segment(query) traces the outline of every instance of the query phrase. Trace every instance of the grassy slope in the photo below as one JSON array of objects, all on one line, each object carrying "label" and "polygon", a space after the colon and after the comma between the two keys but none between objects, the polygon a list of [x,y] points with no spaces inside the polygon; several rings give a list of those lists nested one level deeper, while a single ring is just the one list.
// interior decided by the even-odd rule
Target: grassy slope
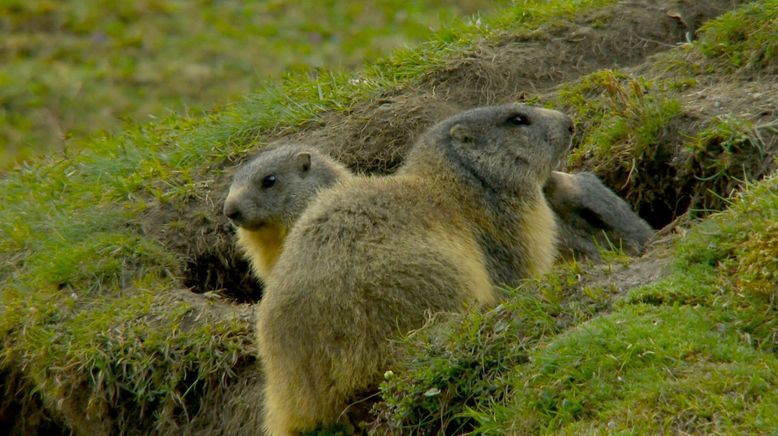
[{"label": "grassy slope", "polygon": [[76,146],[88,136],[101,131],[115,131],[124,119],[145,120],[172,112],[199,113],[219,103],[237,99],[268,80],[289,72],[314,73],[318,67],[352,69],[408,42],[427,38],[431,27],[494,5],[484,1],[427,1],[410,4],[393,0],[376,1],[370,6],[347,1],[302,2],[268,1],[247,3],[233,0],[216,2],[168,0],[118,1],[8,1],[0,3],[0,144],[0,168],[39,153],[59,150],[65,145]]},{"label": "grassy slope", "polygon": [[[252,354],[244,326],[234,328],[229,321],[216,320],[207,327],[184,328],[195,308],[185,301],[163,304],[170,290],[179,287],[180,261],[151,238],[143,237],[139,218],[153,201],[162,204],[189,201],[198,183],[193,175],[253,147],[250,142],[279,128],[298,125],[326,109],[347,110],[352,103],[381,89],[395,88],[432,69],[453,53],[492,30],[472,22],[445,31],[418,51],[406,50],[363,73],[361,80],[353,81],[343,74],[323,74],[316,80],[291,78],[279,86],[269,86],[240,103],[204,117],[171,116],[154,124],[131,126],[120,134],[92,140],[76,153],[33,161],[12,171],[0,181],[0,227],[4,236],[0,239],[2,294],[0,298],[0,336],[3,341],[0,365],[12,375],[3,379],[6,390],[21,379],[22,407],[41,407],[65,425],[85,431],[131,425],[135,428],[171,428],[197,412],[199,395],[208,396],[215,384],[234,381],[233,367],[242,365]],[[575,12],[565,1],[539,6],[518,6],[503,13],[503,25],[536,26],[550,16]],[[77,409],[86,405],[89,409],[86,417]],[[581,8],[605,2],[584,2]],[[143,325],[152,318],[153,329]],[[9,391],[6,402],[16,396]]]},{"label": "grassy slope", "polygon": [[[734,198],[725,198],[746,169],[749,154],[777,163],[775,144],[761,142],[751,121],[721,114],[697,123],[697,132],[684,132],[687,163],[703,162],[695,167],[699,202],[691,204],[693,215],[724,207],[726,211],[709,216],[651,252],[648,259],[625,262],[639,265],[663,258],[671,265],[660,280],[624,292],[621,283],[626,276],[613,273],[625,259],[616,257],[604,270],[584,263],[567,265],[539,281],[508,292],[508,302],[490,313],[459,316],[416,332],[399,347],[406,357],[386,378],[377,428],[451,432],[467,430],[488,434],[543,433],[681,433],[768,434],[778,428],[778,304],[778,227],[778,173],[748,187]],[[768,1],[745,6],[706,25],[698,42],[659,57],[654,65],[656,81],[612,71],[601,71],[562,87],[549,101],[581,117],[583,134],[570,165],[583,165],[584,156],[592,162],[591,169],[607,175],[618,174],[628,197],[652,194],[625,176],[631,165],[645,172],[662,138],[685,109],[674,92],[710,80],[710,75],[724,73],[723,78],[764,77],[773,85],[778,34],[774,30],[778,21],[778,2]],[[761,127],[775,134],[775,118]],[[663,175],[650,172],[647,178],[662,179]],[[716,157],[698,155],[702,149]]]},{"label": "grassy slope", "polygon": [[[247,359],[250,342],[244,324],[216,319],[205,327],[187,321],[196,308],[185,300],[163,305],[167,292],[178,286],[178,260],[153,240],[143,237],[138,218],[151,202],[187,201],[199,182],[195,174],[249,148],[249,140],[287,126],[297,126],[323,109],[346,110],[355,102],[381,89],[398,87],[435,68],[442,60],[481,37],[518,27],[522,32],[556,15],[574,12],[566,1],[537,7],[518,5],[504,13],[491,27],[468,25],[442,33],[439,39],[415,51],[403,52],[365,73],[359,82],[337,75],[320,77],[316,82],[292,80],[279,87],[265,89],[245,102],[204,118],[173,117],[153,125],[135,126],[114,137],[94,141],[72,158],[34,162],[13,172],[0,183],[2,237],[0,248],[2,368],[20,376],[52,412],[75,392],[85,396],[92,417],[115,413],[116,424],[168,429],[185,421],[183,413],[197,413],[196,398],[235,378],[232,369]],[[744,400],[732,408],[745,427],[757,429],[775,402],[762,394],[776,386],[768,371],[758,380],[723,386],[724,377],[713,378],[713,388],[685,397],[684,386],[698,385],[692,363],[715,368],[725,355],[734,364],[720,374],[738,375],[745,368],[774,368],[772,351],[759,344],[775,341],[775,325],[759,323],[760,337],[749,346],[737,337],[742,328],[771,306],[759,305],[764,299],[738,301],[757,315],[710,306],[679,303],[649,304],[658,297],[635,297],[616,304],[611,314],[567,331],[614,305],[612,296],[596,289],[575,290],[588,298],[567,300],[553,287],[540,295],[518,293],[511,303],[521,316],[493,314],[495,334],[502,347],[484,349],[472,342],[474,330],[454,341],[455,346],[478,356],[456,374],[470,374],[484,399],[467,412],[485,431],[520,425],[552,429],[608,425],[602,418],[635,398],[618,389],[621,380],[596,369],[623,352],[630,379],[654,388],[658,398],[666,398],[671,387],[656,367],[676,369],[687,385],[677,384],[678,398],[710,405],[713,415],[726,409],[714,402],[716,389]],[[749,273],[765,295],[770,295],[775,265],[748,254],[771,247],[768,240],[737,240],[742,231],[720,235],[727,249],[710,258]],[[644,365],[630,351],[645,329],[662,325],[663,352]],[[722,277],[679,249],[678,274],[705,283]],[[648,395],[641,410],[650,415],[634,421],[641,425],[674,425],[676,406],[658,410]],[[737,47],[707,54],[714,59],[729,59],[739,50],[740,65],[760,62],[750,54],[776,44],[773,38],[753,49]],[[769,182],[756,189],[755,207],[763,211],[774,201],[775,185]],[[640,292],[665,295],[684,294],[698,282],[669,282],[667,290],[660,286]],[[480,377],[484,355],[499,361],[498,380]],[[514,346],[527,332],[508,328],[525,322],[531,329],[525,351]],[[550,281],[574,289],[574,271]],[[500,407],[492,407],[486,395],[504,388]],[[419,394],[439,404],[439,396],[433,385]],[[675,344],[680,328],[687,329],[694,340]],[[420,423],[422,416],[398,411],[396,416]],[[703,248],[716,235],[700,232],[698,238]],[[752,285],[738,281],[730,284],[733,294]],[[589,360],[573,351],[601,349]],[[710,325],[724,325],[725,332],[709,333]],[[726,217],[736,224],[744,221],[734,212]],[[705,431],[704,425],[687,419],[693,429]],[[761,2],[775,14],[776,1]],[[414,390],[425,385],[412,377]],[[402,393],[408,383],[398,383],[397,392]],[[509,401],[524,396],[534,401]],[[652,413],[666,419],[654,422]],[[613,421],[626,428],[633,424]]]},{"label": "grassy slope", "polygon": [[592,266],[572,265],[551,277],[510,292],[510,300],[500,308],[485,315],[471,314],[416,333],[405,348],[408,357],[383,386],[388,403],[380,406],[386,424],[411,430],[422,421],[424,428],[469,429],[487,434],[554,433],[566,434],[636,432],[649,434],[675,432],[740,434],[769,433],[778,426],[778,355],[778,343],[775,224],[778,219],[778,177],[773,177],[750,187],[729,209],[698,224],[669,251],[673,258],[670,274],[659,281],[621,293],[611,286],[585,285]]}]

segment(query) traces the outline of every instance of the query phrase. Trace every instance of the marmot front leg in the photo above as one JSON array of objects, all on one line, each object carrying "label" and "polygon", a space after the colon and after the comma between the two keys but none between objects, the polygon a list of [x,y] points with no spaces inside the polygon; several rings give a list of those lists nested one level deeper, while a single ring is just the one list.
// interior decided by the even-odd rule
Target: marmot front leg
[{"label": "marmot front leg", "polygon": [[544,193],[549,204],[558,219],[559,231],[559,252],[564,257],[588,257],[594,259],[600,259],[598,248],[613,245],[632,255],[639,254],[654,231],[626,202],[606,186],[591,172],[582,172],[573,174],[554,171],[544,187]]}]

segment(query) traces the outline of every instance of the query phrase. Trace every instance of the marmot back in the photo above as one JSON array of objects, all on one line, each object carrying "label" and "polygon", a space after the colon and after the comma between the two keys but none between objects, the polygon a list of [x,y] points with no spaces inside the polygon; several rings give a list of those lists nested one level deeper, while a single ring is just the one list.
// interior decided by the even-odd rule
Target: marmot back
[{"label": "marmot back", "polygon": [[319,194],[290,231],[283,250],[268,279],[266,290],[257,310],[259,351],[266,377],[264,422],[270,435],[290,434],[337,422],[357,394],[375,388],[391,360],[388,340],[423,325],[430,313],[495,304],[497,285],[515,285],[521,279],[548,271],[555,255],[555,222],[541,189],[569,146],[572,127],[570,119],[559,112],[516,104],[474,109],[446,119],[426,132],[414,146],[405,164],[396,175],[384,177],[354,177]]},{"label": "marmot back", "polygon": [[237,243],[250,261],[255,274],[261,281],[267,277],[282,248],[287,232],[319,191],[351,176],[350,172],[341,164],[310,146],[299,144],[284,144],[260,152],[256,157],[244,165],[235,175],[224,205],[224,213],[237,227]]},{"label": "marmot back", "polygon": [[548,201],[558,218],[560,255],[564,257],[588,257],[594,259],[600,259],[599,249],[612,245],[631,255],[636,255],[641,252],[645,244],[654,233],[653,229],[631,209],[629,205],[600,181],[594,174],[587,172],[571,174],[554,171],[543,189]]}]

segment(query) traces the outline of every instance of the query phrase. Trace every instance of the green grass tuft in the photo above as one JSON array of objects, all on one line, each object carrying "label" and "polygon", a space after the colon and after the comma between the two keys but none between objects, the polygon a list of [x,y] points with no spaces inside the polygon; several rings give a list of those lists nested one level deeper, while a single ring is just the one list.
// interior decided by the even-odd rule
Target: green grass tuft
[{"label": "green grass tuft", "polygon": [[756,70],[764,69],[766,73],[778,71],[778,0],[763,0],[753,2],[707,23],[700,30],[702,34],[699,45],[703,54],[711,58],[724,60],[730,72],[740,69]]},{"label": "green grass tuft", "polygon": [[703,212],[722,210],[729,202],[728,198],[742,186],[743,181],[749,180],[752,174],[759,174],[765,171],[765,167],[770,164],[765,147],[752,123],[746,120],[732,118],[714,119],[707,128],[706,127],[687,140],[685,146],[691,156],[687,161],[685,170],[695,175],[701,186],[696,192],[701,199],[693,206]]}]

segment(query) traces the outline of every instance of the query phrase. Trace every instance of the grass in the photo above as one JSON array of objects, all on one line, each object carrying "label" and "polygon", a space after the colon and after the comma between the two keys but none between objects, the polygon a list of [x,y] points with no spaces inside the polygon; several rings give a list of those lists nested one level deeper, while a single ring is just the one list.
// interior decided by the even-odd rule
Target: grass
[{"label": "grass", "polygon": [[711,120],[709,124],[686,141],[685,146],[692,157],[686,163],[686,171],[693,174],[701,181],[702,189],[698,188],[699,201],[693,207],[703,213],[723,209],[727,204],[727,199],[739,189],[744,180],[748,180],[754,173],[760,171],[767,159],[768,152],[753,123],[748,120],[730,117]]},{"label": "grass", "polygon": [[[21,379],[28,397],[15,403],[35,409],[60,426],[86,432],[126,429],[169,431],[187,423],[214,400],[215,386],[235,384],[237,368],[248,365],[253,358],[248,329],[216,317],[206,329],[186,320],[199,317],[200,309],[173,297],[180,284],[182,261],[152,236],[144,236],[143,217],[150,208],[181,207],[204,201],[203,188],[221,163],[248,150],[256,140],[282,128],[296,127],[324,110],[348,111],[355,102],[398,88],[433,70],[485,36],[535,28],[552,19],[573,13],[565,1],[520,3],[502,12],[520,20],[467,21],[439,32],[436,38],[417,49],[403,50],[356,75],[322,72],[313,79],[306,75],[290,75],[279,84],[264,87],[243,101],[202,116],[169,114],[151,123],[127,126],[122,133],[93,138],[75,149],[25,163],[0,178],[0,248],[2,293],[0,297],[0,335],[3,339],[0,364],[9,381]],[[47,18],[80,7],[75,4],[24,4],[4,4],[13,14],[37,14],[28,8],[48,7]],[[605,5],[605,0],[581,2],[580,10]],[[17,432],[36,431],[32,428],[16,428]],[[12,420],[9,425],[24,425]]]},{"label": "grass", "polygon": [[558,107],[573,115],[579,127],[574,146],[568,160],[570,168],[591,170],[619,194],[655,227],[661,228],[689,205],[672,198],[666,201],[669,192],[676,191],[679,196],[689,192],[679,189],[678,171],[670,165],[686,109],[678,98],[678,94],[694,84],[694,78],[675,78],[671,80],[656,80],[615,70],[606,69],[589,74],[572,83],[562,85],[550,102],[551,106]]},{"label": "grass", "polygon": [[778,51],[778,4],[775,0],[768,0],[752,3],[737,10],[724,15],[719,19],[701,28],[704,36],[700,43],[700,49],[705,56],[723,60],[729,71],[745,70],[749,71],[764,70],[765,75],[776,71],[776,59]]},{"label": "grass", "polygon": [[[673,216],[689,207],[702,215],[726,207],[726,199],[742,186],[742,181],[765,174],[768,149],[751,120],[736,117],[724,116],[700,123],[687,115],[689,109],[676,97],[688,88],[696,86],[694,79],[652,82],[641,76],[633,77],[614,70],[601,70],[561,89],[554,103],[566,108],[578,118],[580,129],[578,143],[568,160],[571,167],[590,169],[613,186],[619,186],[622,194],[638,210],[644,211],[652,207],[670,190],[690,197],[681,207],[669,210]],[[674,162],[667,158],[678,153],[677,142],[682,142],[685,159]]]},{"label": "grass", "polygon": [[770,433],[777,425],[778,316],[774,230],[778,214],[778,175],[751,186],[735,199],[729,209],[697,224],[675,247],[672,272],[662,280],[620,294],[605,286],[585,287],[592,266],[576,264],[511,293],[508,302],[487,313],[456,316],[443,323],[435,323],[406,338],[400,349],[407,353],[381,387],[384,400],[377,408],[382,425],[397,430],[428,433],[462,431],[489,434],[543,433],[558,434],[641,432]]},{"label": "grass", "polygon": [[775,56],[764,56],[773,51],[778,36],[774,31],[778,1],[752,2],[707,23],[701,28],[698,41],[660,55],[652,67],[640,74],[608,69],[593,72],[571,83],[562,84],[556,93],[545,99],[545,104],[573,114],[579,128],[568,163],[570,168],[591,170],[612,187],[656,227],[662,227],[687,211],[698,217],[726,207],[728,198],[741,188],[744,181],[765,176],[775,164],[768,156],[771,144],[762,137],[762,131],[775,132],[775,123],[770,121],[757,125],[746,117],[727,114],[700,120],[695,113],[697,108],[681,97],[726,73],[741,78],[768,74],[776,68]]},{"label": "grass", "polygon": [[434,0],[409,4],[392,0],[384,0],[368,5],[336,0],[315,3],[271,1],[248,3],[238,1],[216,2],[189,2],[177,0],[146,0],[134,2],[61,1],[9,1],[0,4],[0,90],[0,142],[6,145],[0,153],[0,169],[35,155],[80,147],[89,135],[116,131],[128,120],[146,121],[173,113],[196,114],[239,98],[270,80],[289,73],[316,74],[320,68],[352,70],[394,49],[428,38],[432,29],[460,16],[495,7],[493,3],[478,0],[456,1]]},{"label": "grass", "polygon": [[576,106],[578,116],[585,124],[586,138],[569,158],[573,165],[578,164],[586,158],[596,160],[597,169],[620,166],[622,170],[630,172],[644,160],[652,160],[657,149],[653,145],[659,141],[663,129],[682,113],[681,102],[656,91],[656,86],[642,77],[631,78],[617,71],[603,70],[586,76],[577,83],[561,90],[559,96],[559,101]]},{"label": "grass", "polygon": [[[17,401],[29,408],[38,407],[62,428],[81,430],[173,432],[212,407],[217,388],[237,383],[240,371],[254,360],[249,324],[219,317],[188,300],[176,298],[184,262],[145,229],[144,214],[158,208],[187,208],[210,201],[208,188],[225,163],[263,142],[271,135],[310,122],[324,109],[347,113],[356,103],[403,89],[485,39],[526,34],[541,26],[611,2],[539,2],[515,3],[490,18],[453,25],[416,49],[401,50],[354,75],[321,71],[316,77],[289,75],[279,84],[265,86],[243,101],[200,116],[170,114],[148,124],[130,125],[119,134],[89,139],[80,149],[31,161],[11,170],[0,181],[0,339],[0,384],[19,377],[28,398]],[[521,427],[540,432],[631,431],[757,432],[776,427],[775,298],[775,177],[749,187],[746,195],[720,203],[730,210],[706,219],[676,249],[677,262],[670,277],[621,297],[616,287],[586,284],[591,270],[585,263],[562,266],[557,274],[508,292],[510,299],[497,310],[440,321],[412,334],[398,349],[405,357],[387,378],[376,425],[411,430],[459,429],[502,434]],[[581,130],[580,143],[590,144],[593,154],[610,141],[631,146],[630,153],[652,153],[648,145],[679,117],[664,90],[695,86],[688,78],[672,86],[614,72],[601,72],[567,95],[597,94],[597,106],[578,106],[579,120],[593,120]],[[712,122],[687,138],[690,150],[709,150],[711,144],[735,155],[753,144],[745,121],[732,124]],[[776,1],[766,1],[763,15],[732,13],[708,25],[708,33],[738,16],[755,26],[775,11]],[[711,64],[728,59],[730,50],[761,50],[748,43],[705,55]],[[730,166],[711,169],[727,181]],[[616,135],[607,125],[621,119],[622,131]],[[767,71],[776,61],[766,58],[757,71]],[[702,50],[702,41],[684,50]],[[631,167],[615,161],[623,171]]]},{"label": "grass", "polygon": [[491,410],[499,403],[507,400],[512,373],[516,367],[528,362],[532,348],[573,326],[586,321],[610,307],[613,289],[596,286],[582,286],[592,265],[573,263],[563,267],[556,273],[535,281],[530,281],[524,286],[517,289],[506,290],[507,301],[486,314],[475,312],[439,320],[405,338],[399,347],[402,357],[381,386],[383,402],[376,407],[379,425],[405,432],[432,434],[440,432],[447,434],[467,432],[477,428],[474,422],[479,410]]}]

